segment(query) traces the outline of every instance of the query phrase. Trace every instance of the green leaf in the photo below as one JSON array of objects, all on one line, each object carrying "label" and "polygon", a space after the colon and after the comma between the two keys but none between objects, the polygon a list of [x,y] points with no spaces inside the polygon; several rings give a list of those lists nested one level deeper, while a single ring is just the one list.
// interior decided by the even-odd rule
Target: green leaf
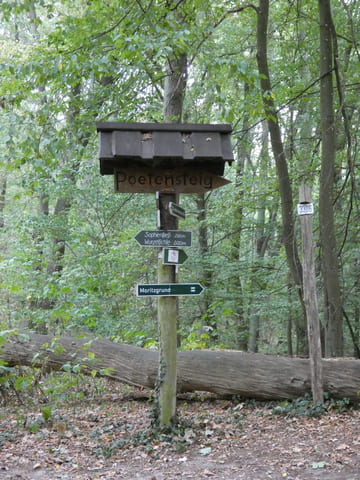
[{"label": "green leaf", "polygon": [[45,421],[48,421],[50,418],[52,414],[52,411],[50,406],[45,406],[42,410],[42,415]]},{"label": "green leaf", "polygon": [[39,429],[39,424],[35,422],[31,423],[28,427],[28,431],[33,434],[34,434],[38,433]]}]

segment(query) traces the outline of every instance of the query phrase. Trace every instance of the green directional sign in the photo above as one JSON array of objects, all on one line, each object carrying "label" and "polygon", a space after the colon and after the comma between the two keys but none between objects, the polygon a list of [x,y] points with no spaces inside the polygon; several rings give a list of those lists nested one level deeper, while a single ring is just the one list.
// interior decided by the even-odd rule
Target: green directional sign
[{"label": "green directional sign", "polygon": [[154,230],[152,231],[141,231],[135,236],[135,240],[142,246],[155,247],[177,247],[192,246],[192,231],[168,230]]},{"label": "green directional sign", "polygon": [[153,284],[137,285],[136,289],[136,293],[138,297],[147,296],[172,296],[199,295],[203,292],[204,288],[198,283],[191,283],[187,284],[183,283],[177,283],[175,284]]},{"label": "green directional sign", "polygon": [[186,253],[182,250],[176,249],[164,248],[163,253],[163,264],[166,265],[181,265],[185,262],[188,257]]}]

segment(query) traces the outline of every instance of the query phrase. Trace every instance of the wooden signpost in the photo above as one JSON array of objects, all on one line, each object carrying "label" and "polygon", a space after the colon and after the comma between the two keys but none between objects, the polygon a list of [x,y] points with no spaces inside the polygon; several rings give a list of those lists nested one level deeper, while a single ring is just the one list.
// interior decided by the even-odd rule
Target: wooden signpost
[{"label": "wooden signpost", "polygon": [[318,402],[323,403],[323,386],[322,363],[322,357],[320,335],[320,322],[318,313],[318,309],[316,289],[316,281],[314,255],[313,237],[312,216],[314,209],[311,200],[311,195],[310,188],[306,185],[301,185],[299,192],[299,196],[298,213],[300,217],[302,242],[303,268],[303,295],[306,312],[309,350],[310,370],[312,394],[314,403]]},{"label": "wooden signpost", "polygon": [[178,296],[200,295],[204,289],[199,283],[177,283],[177,269],[188,257],[181,247],[189,247],[193,244],[191,232],[178,230],[178,219],[185,220],[185,211],[179,204],[179,194],[206,193],[230,183],[223,175],[225,163],[234,161],[230,139],[231,125],[183,124],[168,123],[156,124],[105,122],[97,125],[100,136],[99,154],[100,160],[100,173],[104,175],[114,175],[115,193],[156,193],[158,230],[141,231],[134,237],[138,244],[145,247],[159,248],[158,263],[158,280],[156,284],[137,285],[136,292],[138,297],[158,296],[159,348],[158,399],[158,419],[160,426],[169,426],[176,416],[176,373]]}]

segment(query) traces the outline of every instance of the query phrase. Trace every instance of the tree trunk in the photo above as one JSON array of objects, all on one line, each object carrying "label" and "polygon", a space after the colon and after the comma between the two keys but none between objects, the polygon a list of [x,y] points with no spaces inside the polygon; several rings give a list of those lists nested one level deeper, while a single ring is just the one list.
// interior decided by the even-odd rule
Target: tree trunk
[{"label": "tree trunk", "polygon": [[320,241],[322,252],[322,269],[325,291],[326,328],[325,333],[325,356],[343,356],[342,309],[339,278],[333,203],[334,199],[336,139],[333,99],[332,65],[332,43],[333,27],[329,0],[319,0],[320,34],[320,101],[321,123],[321,138],[322,142],[321,157],[319,208]]},{"label": "tree trunk", "polygon": [[0,190],[1,188],[0,195],[0,228],[3,228],[5,224],[4,218],[4,214],[6,199],[7,182],[7,178],[5,174],[1,179],[0,186]]},{"label": "tree trunk", "polygon": [[[198,229],[199,251],[199,256],[201,264],[201,270],[199,278],[200,283],[205,287],[205,291],[198,300],[200,311],[200,318],[208,318],[207,315],[210,315],[211,305],[211,296],[208,289],[212,285],[213,277],[213,272],[212,268],[209,264],[210,249],[209,244],[209,235],[207,223],[207,200],[204,193],[201,193],[194,196],[197,212]],[[216,329],[217,327],[215,318],[210,324]]]},{"label": "tree trunk", "polygon": [[[266,226],[265,221],[266,216],[265,195],[259,196],[259,204],[256,210],[256,217],[254,218],[256,238],[256,254],[252,268],[251,283],[250,291],[253,292],[260,289],[265,291],[265,282],[261,270],[262,265],[270,237],[265,231]],[[250,301],[249,314],[249,332],[248,351],[255,353],[258,351],[258,343],[260,332],[260,320],[259,307],[256,303],[256,296],[254,295]],[[266,179],[268,175],[269,156],[268,145],[268,134],[269,134],[267,122],[262,122],[262,135],[260,155],[259,154],[261,176]],[[270,219],[269,223],[273,223],[272,213],[270,212]]]},{"label": "tree trunk", "polygon": [[183,105],[183,100],[186,86],[187,64],[187,54],[182,52],[177,52],[173,57],[168,59],[167,66],[164,89],[164,116],[165,122],[176,123],[181,123]]},{"label": "tree trunk", "polygon": [[244,198],[245,194],[244,189],[243,180],[245,169],[251,163],[251,151],[252,141],[249,131],[249,117],[247,105],[249,102],[249,94],[250,86],[246,81],[244,87],[244,114],[242,128],[245,133],[242,138],[237,144],[237,154],[238,160],[236,166],[236,178],[235,182],[236,194],[234,201],[234,209],[232,213],[232,219],[233,225],[232,229],[234,233],[231,240],[231,262],[237,267],[233,274],[229,279],[234,296],[235,304],[233,308],[234,312],[235,336],[235,344],[237,349],[247,350],[248,346],[248,340],[250,333],[250,329],[244,313],[244,295],[242,281],[242,272],[240,267],[241,257],[241,241],[243,230],[244,208],[245,203]]},{"label": "tree trunk", "polygon": [[[297,249],[294,228],[293,205],[293,198],[289,173],[277,114],[272,94],[272,90],[267,55],[267,37],[269,6],[269,0],[260,0],[258,10],[257,33],[257,59],[264,109],[269,129],[272,149],[276,165],[281,203],[282,213],[282,225],[283,243],[285,248],[287,261],[292,277],[293,281],[298,292],[304,315],[304,319],[306,319],[306,314],[302,296],[302,268]],[[306,327],[304,322],[301,333],[306,344]]]},{"label": "tree trunk", "polygon": [[[309,360],[305,359],[222,350],[179,351],[177,358],[177,392],[207,391],[222,395],[239,395],[244,397],[262,399],[289,399],[299,397],[311,392],[310,381]],[[49,335],[43,335],[26,333],[21,335],[11,335],[1,349],[0,358],[7,362],[8,366],[23,365],[41,367],[45,369],[62,370],[65,365],[82,365],[81,372],[89,375],[96,370],[99,374],[127,384],[154,389],[158,368],[158,352],[152,351],[129,345],[113,343],[107,340],[94,340],[83,338],[61,337],[56,339]],[[324,390],[333,398],[347,398],[359,402],[360,380],[360,360],[343,360],[327,359],[323,361]]]}]

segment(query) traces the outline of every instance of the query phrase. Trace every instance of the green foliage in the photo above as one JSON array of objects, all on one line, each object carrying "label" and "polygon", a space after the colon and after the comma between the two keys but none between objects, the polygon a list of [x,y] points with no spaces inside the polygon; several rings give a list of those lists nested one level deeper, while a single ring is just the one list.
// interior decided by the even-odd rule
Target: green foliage
[{"label": "green foliage", "polygon": [[33,369],[26,367],[8,367],[4,365],[0,365],[0,392],[2,396],[2,399],[5,405],[9,403],[11,399],[15,399],[15,402],[22,404],[26,402],[35,403],[40,398],[46,401],[46,395],[42,389],[40,380],[41,374],[39,370]]},{"label": "green foliage", "polygon": [[[194,246],[187,250],[188,260],[179,270],[179,281],[200,281],[207,288],[201,298],[180,299],[179,326],[182,348],[209,348],[216,346],[247,349],[253,339],[259,352],[288,353],[290,338],[295,350],[299,342],[298,326],[303,318],[296,290],[290,285],[282,239],[277,173],[263,118],[255,49],[256,15],[252,7],[234,13],[226,2],[183,1],[172,8],[168,3],[63,1],[55,2],[2,2],[0,52],[0,220],[5,220],[0,229],[0,314],[3,325],[2,343],[9,331],[26,328],[43,333],[103,336],[149,348],[157,346],[156,301],[136,298],[133,293],[136,283],[152,283],[156,278],[157,250],[140,248],[133,239],[139,230],[156,228],[155,198],[151,195],[114,195],[112,178],[100,177],[98,167],[96,121],[163,121],[163,86],[167,60],[174,52],[187,52],[188,62],[184,117],[188,122],[233,124],[232,140],[236,160],[224,173],[233,183],[204,196],[203,208],[194,194],[180,196],[188,216],[179,228],[193,230]],[[318,59],[313,47],[318,43],[317,7],[311,2],[271,2],[270,10],[269,49],[273,90],[268,93],[275,102],[284,139],[294,199],[299,185],[304,179],[311,183],[316,207],[319,187],[319,136]],[[340,114],[348,116],[347,129],[337,116],[338,148],[335,209],[344,304],[352,330],[346,330],[346,354],[353,354],[353,343],[359,343],[360,319],[358,243],[359,234],[358,163],[358,118],[359,114],[357,46],[359,14],[354,1],[333,8],[344,98],[337,100]],[[319,226],[316,212],[314,216],[314,241],[317,246]],[[17,382],[18,393],[30,387],[23,378]],[[82,369],[81,363],[67,366],[69,372]],[[10,372],[4,370],[0,381],[7,382]],[[320,268],[321,250],[317,247],[316,255]],[[296,219],[297,242],[301,239]],[[319,276],[319,299],[323,292]],[[257,339],[252,335],[258,322]]]},{"label": "green foliage", "polygon": [[272,413],[276,415],[282,415],[288,417],[320,417],[332,411],[335,412],[340,413],[350,408],[351,406],[349,399],[345,398],[340,400],[332,399],[325,394],[325,398],[324,403],[318,402],[315,404],[313,403],[310,395],[290,401],[285,401],[272,408]]},{"label": "green foliage", "polygon": [[190,332],[187,336],[183,337],[181,346],[182,350],[186,350],[205,349],[211,347],[211,335],[206,331],[210,331],[213,329],[210,327],[207,328],[202,326],[202,323],[199,322],[192,325]]}]

